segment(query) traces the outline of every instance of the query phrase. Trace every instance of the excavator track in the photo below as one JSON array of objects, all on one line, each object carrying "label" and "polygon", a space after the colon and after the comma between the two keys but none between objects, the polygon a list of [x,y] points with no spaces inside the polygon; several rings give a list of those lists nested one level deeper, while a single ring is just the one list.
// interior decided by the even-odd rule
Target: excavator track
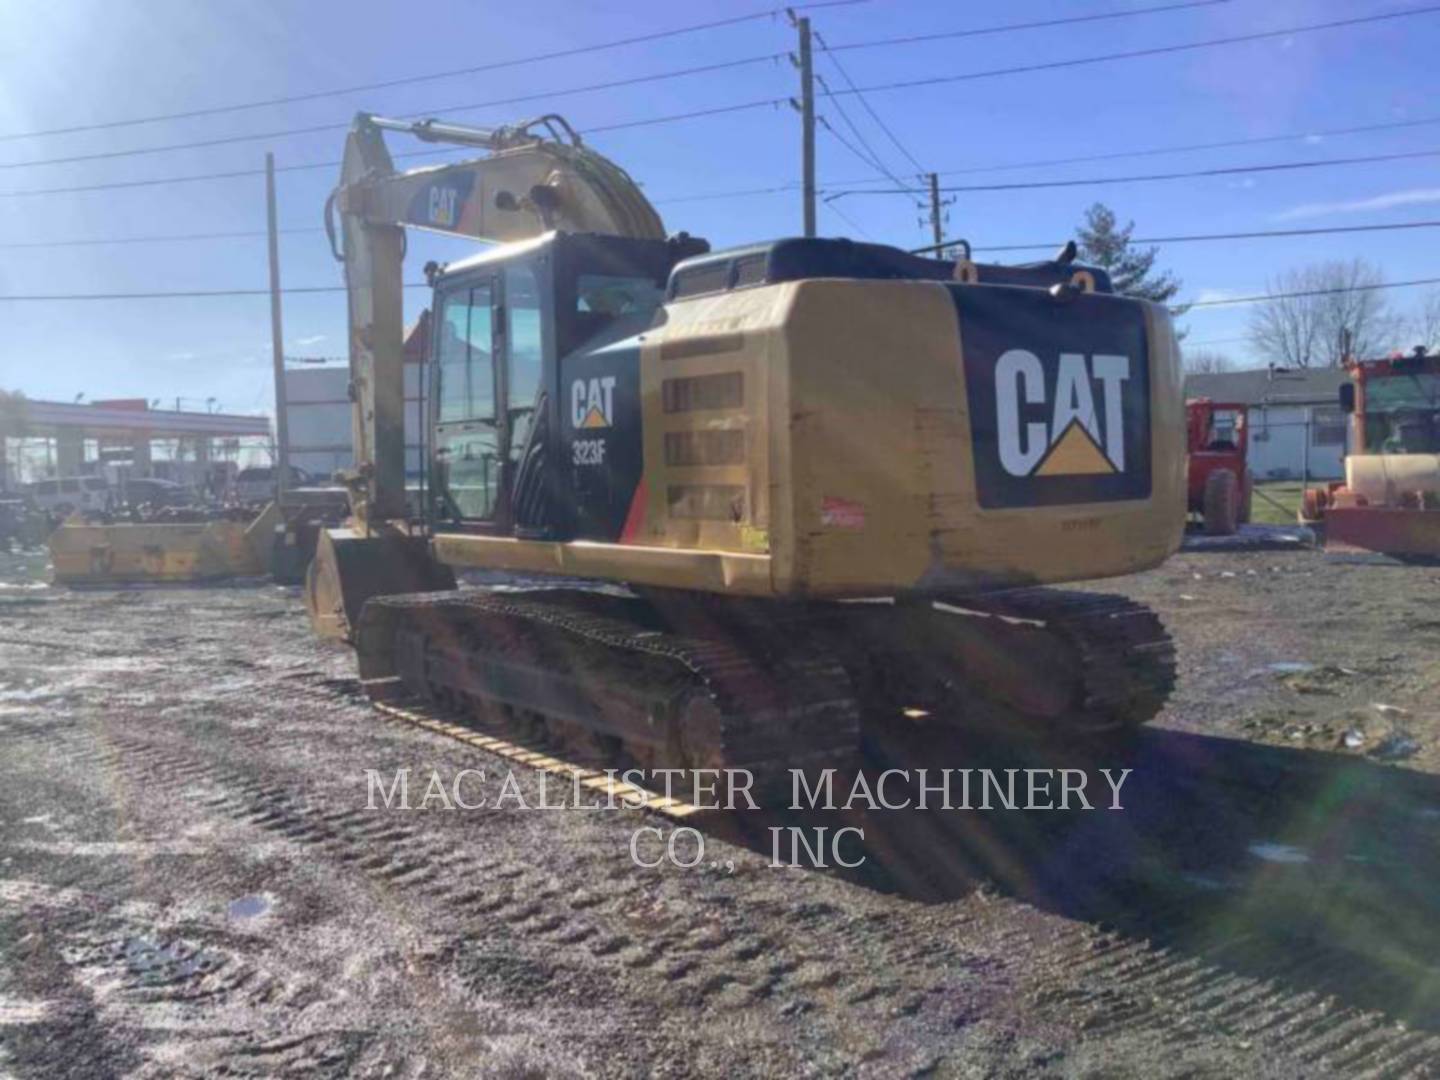
[{"label": "excavator track", "polygon": [[356,640],[362,682],[373,699],[390,700],[409,695],[464,710],[504,709],[514,721],[543,723],[554,732],[588,732],[599,750],[645,769],[747,769],[758,792],[789,790],[790,772],[852,767],[858,750],[860,706],[844,667],[826,651],[800,639],[766,635],[762,642],[682,635],[663,629],[643,600],[575,590],[554,589],[531,592],[451,592],[383,597],[367,603]]},{"label": "excavator track", "polygon": [[1080,675],[1064,724],[1071,730],[1098,733],[1139,727],[1155,717],[1168,699],[1176,680],[1175,644],[1158,616],[1145,606],[1121,595],[1043,588],[1036,588],[995,595],[967,605],[992,619],[1037,621],[1071,650]]},{"label": "excavator track", "polygon": [[365,607],[356,640],[362,680],[370,697],[391,704],[410,699],[517,724],[523,735],[581,744],[579,756],[646,770],[746,769],[759,793],[789,790],[792,770],[848,769],[858,764],[862,717],[886,723],[907,712],[971,728],[1037,727],[1049,737],[1104,735],[1141,726],[1162,708],[1176,677],[1173,643],[1155,614],[1125,597],[1045,588],[899,602],[799,604],[727,600],[688,593],[651,592],[639,597],[552,587],[530,591],[472,591],[400,595],[373,599]]}]

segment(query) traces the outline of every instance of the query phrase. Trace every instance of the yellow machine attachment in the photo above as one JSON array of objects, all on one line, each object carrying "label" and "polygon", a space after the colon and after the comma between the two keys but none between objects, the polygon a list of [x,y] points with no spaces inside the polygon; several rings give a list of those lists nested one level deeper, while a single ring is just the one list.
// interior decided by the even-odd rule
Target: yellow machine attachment
[{"label": "yellow machine attachment", "polygon": [[56,583],[70,585],[104,585],[138,583],[176,583],[261,575],[267,572],[275,527],[280,518],[273,502],[252,520],[92,524],[76,513],[51,534],[49,545]]}]

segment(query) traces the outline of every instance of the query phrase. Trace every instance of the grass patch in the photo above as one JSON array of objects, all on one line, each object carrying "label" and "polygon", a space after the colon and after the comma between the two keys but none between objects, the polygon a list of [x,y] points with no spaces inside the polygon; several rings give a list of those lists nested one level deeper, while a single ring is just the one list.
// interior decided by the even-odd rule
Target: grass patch
[{"label": "grass patch", "polygon": [[[1280,525],[1292,526],[1296,524],[1302,498],[1303,484],[1291,481],[1256,482],[1252,500],[1252,521],[1257,524]],[[1270,500],[1281,505],[1276,507]],[[1311,487],[1318,486],[1313,481]]]}]

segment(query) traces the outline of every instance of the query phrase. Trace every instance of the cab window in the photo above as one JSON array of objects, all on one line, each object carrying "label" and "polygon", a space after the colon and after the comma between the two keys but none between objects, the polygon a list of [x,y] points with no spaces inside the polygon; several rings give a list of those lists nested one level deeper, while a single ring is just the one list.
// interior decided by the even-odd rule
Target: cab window
[{"label": "cab window", "polygon": [[438,420],[435,441],[438,512],[451,519],[485,519],[493,517],[500,484],[499,433],[495,411],[496,390],[493,357],[493,291],[488,283],[449,295],[444,301],[436,346]]},{"label": "cab window", "polygon": [[533,264],[508,266],[505,270],[505,293],[508,411],[511,430],[509,456],[512,461],[518,461],[532,423],[541,380],[543,349],[539,293]]},{"label": "cab window", "polygon": [[437,352],[439,417],[440,422],[477,419],[494,419],[494,378],[492,358],[492,292],[488,285],[447,297],[440,322]]}]

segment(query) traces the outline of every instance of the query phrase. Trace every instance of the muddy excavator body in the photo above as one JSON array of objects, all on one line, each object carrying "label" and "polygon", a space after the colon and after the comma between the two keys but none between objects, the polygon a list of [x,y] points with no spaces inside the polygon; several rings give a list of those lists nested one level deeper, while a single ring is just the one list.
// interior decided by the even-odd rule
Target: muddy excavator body
[{"label": "muddy excavator body", "polygon": [[[1072,255],[1017,268],[935,259],[848,240],[792,239],[718,252],[687,236],[666,239],[658,222],[627,233],[595,228],[594,213],[567,214],[566,182],[525,195],[489,190],[499,214],[528,203],[538,234],[435,270],[425,472],[419,521],[397,514],[394,421],[399,315],[397,249],[381,256],[392,223],[364,218],[374,168],[342,190],[359,439],[354,521],[322,546],[311,576],[315,624],[356,644],[365,688],[380,700],[411,697],[540,727],[552,738],[653,768],[744,768],[779,785],[786,770],[843,764],[854,757],[866,715],[998,714],[1087,731],[1130,727],[1150,719],[1163,703],[1174,669],[1170,640],[1152,613],[1122,598],[1042,587],[1154,567],[1178,547],[1185,509],[1185,430],[1175,338],[1165,308],[1113,294],[1102,271],[1075,266]],[[405,206],[460,222],[470,210],[444,193],[446,168],[406,183]],[[504,572],[504,588],[435,588],[449,572]]]}]

